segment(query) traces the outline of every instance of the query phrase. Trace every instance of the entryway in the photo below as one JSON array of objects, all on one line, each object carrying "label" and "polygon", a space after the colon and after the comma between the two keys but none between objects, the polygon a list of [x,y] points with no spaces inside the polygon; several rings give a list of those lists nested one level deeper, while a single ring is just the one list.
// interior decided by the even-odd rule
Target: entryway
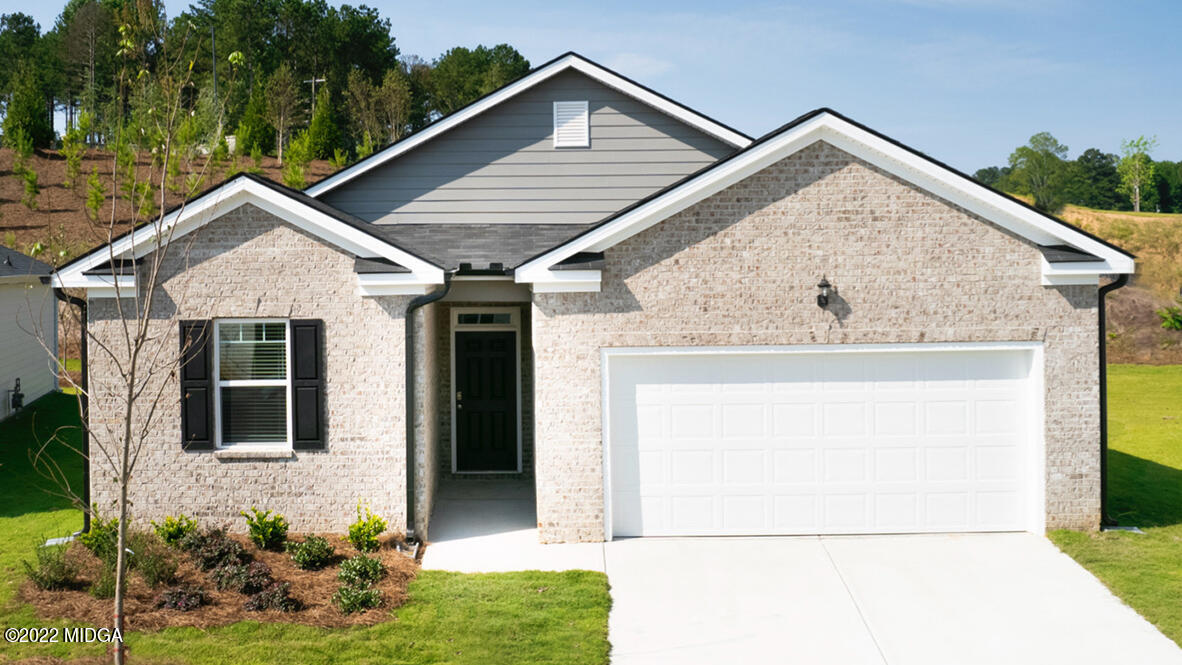
[{"label": "entryway", "polygon": [[462,474],[522,473],[522,416],[521,327],[519,307],[453,307],[451,311],[451,372],[452,472]]}]

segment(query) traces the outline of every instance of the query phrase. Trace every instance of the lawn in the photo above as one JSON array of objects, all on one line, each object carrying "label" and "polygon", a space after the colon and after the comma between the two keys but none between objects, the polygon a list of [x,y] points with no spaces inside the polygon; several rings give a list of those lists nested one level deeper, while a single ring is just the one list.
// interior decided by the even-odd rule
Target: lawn
[{"label": "lawn", "polygon": [[1182,366],[1113,365],[1109,367],[1109,424],[1110,432],[1108,513],[1122,525],[1140,526],[1146,534],[1111,532],[1092,534],[1067,531],[1051,532],[1050,537],[1058,546],[1097,576],[1118,596],[1182,646],[1182,449]]},{"label": "lawn", "polygon": [[[222,664],[227,662],[261,664],[346,663],[606,663],[608,658],[607,620],[610,603],[606,575],[584,571],[559,573],[537,572],[473,575],[424,570],[409,586],[410,602],[391,612],[393,620],[373,626],[342,629],[323,629],[297,625],[247,622],[205,630],[175,628],[126,636],[134,663]],[[0,424],[0,626],[41,626],[29,607],[13,596],[24,578],[20,562],[45,538],[69,534],[81,527],[81,513],[42,489],[53,485],[32,471],[26,450],[31,439],[42,440],[59,426],[77,423],[75,398],[57,394],[40,399],[21,414]],[[101,647],[70,645],[12,647],[7,644],[0,651],[0,661],[41,656],[67,658],[102,654]],[[55,456],[71,478],[80,478],[81,466],[76,455],[58,445]],[[71,430],[66,440],[77,446],[78,430]]]}]

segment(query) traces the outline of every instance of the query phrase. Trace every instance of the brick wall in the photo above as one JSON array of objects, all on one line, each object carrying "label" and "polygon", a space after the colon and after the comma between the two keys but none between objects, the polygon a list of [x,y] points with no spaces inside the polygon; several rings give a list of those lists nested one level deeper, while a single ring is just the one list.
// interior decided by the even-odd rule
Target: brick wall
[{"label": "brick wall", "polygon": [[[1098,405],[1095,286],[1043,287],[1040,282],[1041,253],[1032,244],[966,211],[918,189],[827,144],[818,142],[608,250],[601,293],[535,294],[532,317],[536,395],[536,469],[539,519],[543,541],[593,541],[603,539],[603,508],[600,353],[602,347],[1014,341],[1043,341],[1046,378],[1047,527],[1096,528],[1099,521]],[[815,306],[815,285],[823,274],[838,288],[828,312]]]},{"label": "brick wall", "polygon": [[[405,459],[403,317],[410,296],[364,298],[358,295],[352,257],[250,205],[244,205],[173,244],[163,266],[162,283],[152,303],[152,329],[162,363],[152,385],[166,384],[132,481],[133,516],[138,522],[184,511],[208,524],[228,523],[235,532],[246,526],[238,511],[253,505],[286,514],[293,531],[341,532],[353,520],[356,502],[364,499],[389,522],[392,532],[405,530]],[[326,405],[327,445],[325,451],[300,451],[287,460],[218,460],[212,451],[182,452],[178,385],[169,372],[178,350],[178,320],[218,317],[320,318],[325,321]],[[98,437],[111,442],[122,424],[121,389],[111,357],[92,342],[90,349],[92,388],[92,423]],[[118,349],[119,325],[113,299],[91,300],[90,329],[108,346]],[[103,514],[110,514],[118,491],[109,469],[97,461],[92,466],[94,503]],[[430,466],[421,466],[420,478],[430,478]]]}]

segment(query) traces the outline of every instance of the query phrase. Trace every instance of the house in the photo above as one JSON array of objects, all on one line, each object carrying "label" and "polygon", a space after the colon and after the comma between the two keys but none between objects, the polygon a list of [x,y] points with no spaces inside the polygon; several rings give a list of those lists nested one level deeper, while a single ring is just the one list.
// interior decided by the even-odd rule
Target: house
[{"label": "house", "polygon": [[[546,542],[604,540],[615,536],[993,531],[1098,527],[1101,501],[1100,278],[1133,273],[1133,256],[828,109],[815,110],[755,140],[572,52],[301,192],[242,173],[166,215],[174,250],[164,262],[153,322],[185,362],[156,418],[131,493],[141,519],[182,511],[205,520],[235,522],[239,510],[254,504],[284,513],[296,530],[341,531],[363,500],[409,535],[425,538],[440,478],[526,478],[535,483],[540,538]],[[88,289],[90,329],[102,339],[118,327],[115,302],[144,293],[144,259],[160,251],[154,227],[146,226],[57,271],[54,285]],[[110,361],[91,353],[92,423],[115,420]],[[100,510],[116,496],[110,479],[95,477],[93,499]]]},{"label": "house", "polygon": [[57,355],[57,301],[50,286],[43,282],[53,271],[49,265],[11,249],[0,246],[0,420],[12,415],[21,405],[26,405],[58,387],[55,359]]}]

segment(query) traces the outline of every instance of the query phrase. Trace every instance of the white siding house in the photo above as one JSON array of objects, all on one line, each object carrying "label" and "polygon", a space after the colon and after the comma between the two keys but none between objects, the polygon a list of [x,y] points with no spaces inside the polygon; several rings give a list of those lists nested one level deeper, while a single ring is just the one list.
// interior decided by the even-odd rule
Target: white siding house
[{"label": "white siding house", "polygon": [[51,274],[50,266],[7,248],[0,247],[0,420],[12,414],[12,396],[18,380],[25,405],[58,387],[51,354],[46,351],[47,346],[55,358],[57,351],[57,302],[50,286],[41,282],[41,277]]}]

